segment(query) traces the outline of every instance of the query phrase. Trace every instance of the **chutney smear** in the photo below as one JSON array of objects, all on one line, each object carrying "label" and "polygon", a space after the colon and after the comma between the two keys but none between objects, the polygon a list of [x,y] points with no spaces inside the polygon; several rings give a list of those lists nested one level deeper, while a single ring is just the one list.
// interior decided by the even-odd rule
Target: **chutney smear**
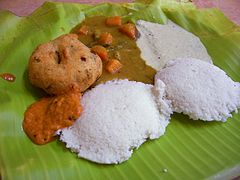
[{"label": "chutney smear", "polygon": [[60,129],[71,126],[80,115],[83,109],[80,103],[81,93],[72,92],[54,97],[43,98],[36,102],[31,105],[26,111],[24,115],[23,128],[25,132],[32,141],[36,144],[45,144],[55,139],[55,132]]},{"label": "chutney smear", "polygon": [[16,78],[13,74],[7,73],[2,73],[1,75],[0,73],[0,77],[5,80],[9,82],[14,82]]}]

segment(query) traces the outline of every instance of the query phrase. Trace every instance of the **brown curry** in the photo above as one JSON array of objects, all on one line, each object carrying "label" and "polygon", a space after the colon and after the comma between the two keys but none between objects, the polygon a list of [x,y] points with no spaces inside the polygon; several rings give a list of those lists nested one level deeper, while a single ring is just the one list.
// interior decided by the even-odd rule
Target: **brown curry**
[{"label": "brown curry", "polygon": [[98,37],[100,34],[108,32],[113,36],[113,42],[109,45],[104,46],[108,51],[108,55],[110,58],[119,59],[123,66],[118,72],[114,74],[109,74],[104,68],[102,75],[96,83],[98,84],[114,79],[126,79],[151,84],[153,84],[153,79],[156,72],[154,69],[147,65],[140,55],[141,53],[140,49],[137,46],[136,41],[132,39],[120,32],[118,26],[109,26],[105,25],[106,17],[102,16],[93,16],[95,17],[86,18],[80,25],[73,29],[73,32],[78,33],[79,28],[83,26],[89,27],[87,35],[83,34],[79,34],[79,40],[83,43],[90,48],[94,46],[94,45],[98,45]]}]

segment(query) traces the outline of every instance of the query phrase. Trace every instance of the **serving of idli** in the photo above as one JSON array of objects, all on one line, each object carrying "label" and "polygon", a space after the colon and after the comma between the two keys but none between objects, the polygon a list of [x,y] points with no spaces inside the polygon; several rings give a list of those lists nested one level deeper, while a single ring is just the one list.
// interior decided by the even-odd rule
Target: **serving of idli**
[{"label": "serving of idli", "polygon": [[[169,101],[164,101],[163,96],[157,104],[154,94],[155,91],[154,86],[138,82],[123,80],[116,81],[110,81],[104,84],[99,85],[84,94],[82,98],[82,105],[85,110],[83,113],[73,126],[63,129],[58,132],[60,135],[60,140],[66,143],[66,146],[74,152],[78,153],[78,156],[98,163],[113,164],[120,163],[130,158],[133,152],[133,149],[137,148],[148,139],[155,139],[164,134],[165,129],[169,122],[169,118],[171,111]],[[160,85],[160,90],[159,94],[164,94],[164,87]],[[165,113],[160,113],[159,109],[161,104],[161,108]]]},{"label": "serving of idli", "polygon": [[207,121],[213,121],[211,120],[222,121],[226,121],[228,117],[232,117],[231,112],[236,111],[240,106],[240,83],[234,81],[222,70],[216,66],[213,65],[198,59],[190,58],[186,58],[182,59],[175,59],[168,62],[165,68],[161,70],[157,73],[155,77],[155,81],[161,79],[165,83],[166,87],[167,98],[172,102],[173,111],[180,113],[186,114],[192,119],[196,120],[199,119]]},{"label": "serving of idli", "polygon": [[[75,34],[67,34],[47,43],[40,45],[34,52],[29,63],[30,79],[33,85],[40,87],[55,97],[45,98],[35,103],[26,111],[23,126],[25,131],[33,140],[37,139],[44,140],[37,144],[45,144],[53,140],[57,137],[73,152],[79,157],[98,163],[107,164],[118,164],[127,160],[132,156],[134,149],[138,149],[145,141],[156,139],[165,134],[173,112],[187,114],[192,120],[215,121],[225,122],[240,106],[240,82],[235,82],[222,70],[214,65],[206,49],[198,37],[170,21],[166,25],[162,25],[139,20],[136,25],[128,22],[123,25],[120,16],[112,17],[97,17],[98,19],[91,18],[80,26]],[[96,31],[95,23],[105,26],[99,28],[105,32]],[[134,72],[140,72],[141,76],[150,81],[146,81],[139,79],[133,79],[140,75]],[[140,61],[131,61],[131,57],[136,57]],[[100,81],[103,76],[109,77],[104,81]],[[50,123],[53,118],[56,122],[54,126]],[[91,39],[82,45],[80,37],[83,41]],[[52,72],[61,72],[52,77]],[[33,125],[40,133],[33,131]],[[113,76],[113,74],[121,74],[121,76]],[[41,135],[47,134],[48,139]],[[47,50],[39,47],[49,47]],[[126,46],[129,42],[133,46]],[[106,29],[112,32],[105,33]],[[52,70],[48,65],[52,64]],[[49,76],[45,77],[47,71]],[[39,122],[40,116],[43,120]],[[131,65],[136,69],[131,69]],[[129,55],[125,56],[127,51]]]}]

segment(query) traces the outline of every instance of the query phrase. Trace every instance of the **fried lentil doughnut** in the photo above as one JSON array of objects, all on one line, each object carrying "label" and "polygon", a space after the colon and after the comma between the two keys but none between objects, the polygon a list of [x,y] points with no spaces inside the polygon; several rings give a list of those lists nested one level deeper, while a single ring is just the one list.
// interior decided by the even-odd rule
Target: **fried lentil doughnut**
[{"label": "fried lentil doughnut", "polygon": [[47,93],[57,95],[65,93],[73,89],[82,92],[84,91],[96,81],[102,73],[102,63],[100,58],[96,54],[91,53],[90,49],[80,42],[76,34],[67,34],[59,37],[49,42],[39,45],[33,53],[30,58],[29,63],[29,78],[31,83],[36,86],[41,88],[47,92]]}]

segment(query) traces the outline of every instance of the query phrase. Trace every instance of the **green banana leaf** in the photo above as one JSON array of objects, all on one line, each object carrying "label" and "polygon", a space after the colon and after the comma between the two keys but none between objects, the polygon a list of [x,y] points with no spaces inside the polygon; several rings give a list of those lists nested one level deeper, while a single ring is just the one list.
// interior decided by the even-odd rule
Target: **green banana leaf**
[{"label": "green banana leaf", "polygon": [[18,17],[7,11],[0,11],[0,73],[7,72],[16,75],[16,80],[13,84],[1,79],[0,81],[0,179],[59,179],[181,179],[226,178],[230,178],[240,175],[240,113],[235,113],[226,123],[194,121],[181,114],[174,114],[164,136],[159,139],[145,143],[133,155],[128,161],[119,165],[103,165],[90,162],[86,160],[77,158],[76,154],[72,153],[64,147],[63,143],[56,141],[43,146],[34,145],[24,133],[21,126],[25,110],[32,103],[44,95],[42,91],[30,85],[27,76],[27,66],[29,57],[37,45],[55,38],[62,34],[67,33],[87,16],[100,15],[110,16],[115,15],[121,15],[125,21],[142,19],[158,23],[166,23],[167,19],[170,19],[184,28],[198,36],[206,47],[215,64],[227,72],[233,80],[240,81],[240,28],[227,19],[218,9],[197,10],[191,3],[178,3],[174,1],[163,0],[155,1],[140,0],[130,4],[117,4],[105,3],[94,6],[77,4],[59,3],[53,3],[47,2],[28,17]]}]

